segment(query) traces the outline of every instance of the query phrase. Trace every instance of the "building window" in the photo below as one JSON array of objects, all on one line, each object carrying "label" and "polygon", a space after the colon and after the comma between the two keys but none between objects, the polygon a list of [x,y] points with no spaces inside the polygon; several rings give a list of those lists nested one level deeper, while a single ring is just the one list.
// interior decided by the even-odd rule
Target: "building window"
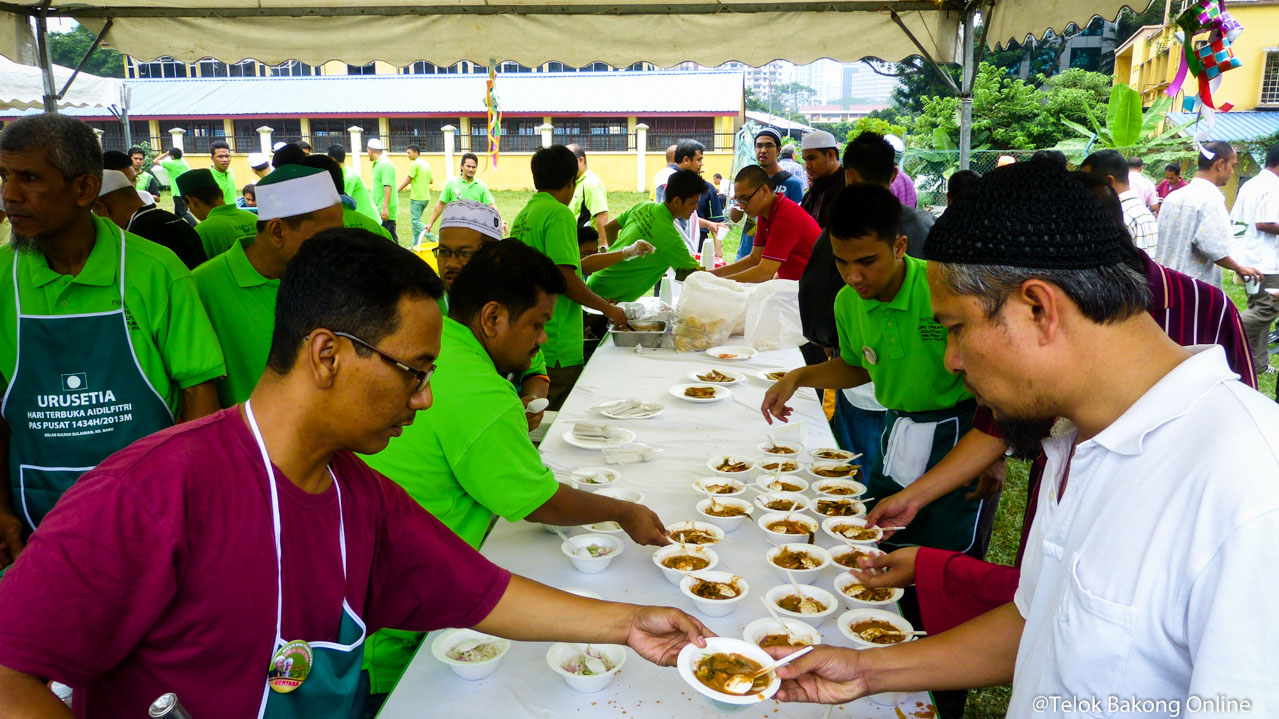
[{"label": "building window", "polygon": [[581,67],[579,71],[588,72],[606,72],[614,69],[609,65],[602,62],[594,62]]},{"label": "building window", "polygon": [[[128,150],[129,146],[125,139],[121,123],[115,120],[86,120],[86,124],[95,129],[103,130],[102,145],[104,150],[116,150],[124,152]],[[139,145],[144,142],[148,143],[154,153],[158,154],[161,150],[160,138],[154,138],[150,136],[149,124],[146,120],[130,121],[131,141],[132,145]]]},{"label": "building window", "polygon": [[577,144],[589,152],[626,152],[629,148],[626,118],[591,119],[569,118],[555,118],[551,121],[554,127],[553,142],[557,144]]},{"label": "building window", "polygon": [[557,61],[553,61],[545,64],[545,72],[572,72],[576,71],[576,68]]},{"label": "building window", "polygon": [[532,68],[512,61],[504,61],[498,65],[498,72],[505,73],[527,73],[532,72]]},{"label": "building window", "polygon": [[1258,105],[1279,107],[1279,49],[1272,49],[1267,52],[1265,65],[1263,71],[1260,95]]},{"label": "building window", "polygon": [[211,143],[219,140],[228,141],[222,120],[200,120],[160,121],[161,132],[167,136],[169,130],[175,127],[182,128],[185,132],[183,141],[186,152],[203,153],[209,152]]},{"label": "building window", "polygon": [[226,63],[212,59],[205,59],[198,62],[199,75],[206,78],[211,77],[257,77],[257,62],[253,60],[245,60],[235,63]]},{"label": "building window", "polygon": [[658,117],[654,118],[640,118],[639,121],[649,126],[647,137],[647,152],[664,152],[667,147],[682,139],[692,139],[701,142],[708,151],[715,149],[714,117],[675,118],[669,117]]},{"label": "building window", "polygon": [[375,62],[371,62],[360,66],[348,64],[347,67],[347,75],[376,75]]},{"label": "building window", "polygon": [[[542,123],[542,118],[516,118],[502,120],[502,130],[500,150],[504,152],[534,152],[541,148],[541,133],[538,128]],[[482,117],[473,117],[470,124],[472,138],[471,145],[472,151],[478,154],[487,151],[487,132],[486,119]]]},{"label": "building window", "polygon": [[269,75],[273,77],[310,76],[319,74],[313,66],[295,60],[291,60],[269,68]]},{"label": "building window", "polygon": [[[402,153],[409,145],[418,145],[423,153],[442,153],[444,149],[444,138],[442,130],[443,125],[451,125],[455,128],[460,127],[460,118],[391,118],[388,120],[390,136],[389,150]],[[455,131],[453,151],[460,151],[460,136]]]},{"label": "building window", "polygon": [[338,144],[348,148],[350,142],[348,128],[357,125],[363,128],[362,142],[367,143],[368,139],[379,136],[379,126],[377,118],[372,117],[364,118],[315,118],[310,120],[310,138],[304,138],[318,151],[325,151],[330,145]]},{"label": "building window", "polygon": [[462,71],[462,63],[457,63],[447,66],[440,66],[424,61],[418,61],[400,68],[400,74],[409,75],[452,74],[457,74]]},{"label": "building window", "polygon": [[296,142],[302,139],[300,120],[295,118],[260,118],[256,119],[237,119],[233,121],[233,138],[232,147],[235,152],[248,154],[260,151],[260,138],[257,128],[267,126],[272,128],[272,144],[280,142]]},{"label": "building window", "polygon": [[163,57],[151,62],[135,62],[135,74],[138,79],[186,78],[190,73],[187,64],[176,60],[170,57]]}]

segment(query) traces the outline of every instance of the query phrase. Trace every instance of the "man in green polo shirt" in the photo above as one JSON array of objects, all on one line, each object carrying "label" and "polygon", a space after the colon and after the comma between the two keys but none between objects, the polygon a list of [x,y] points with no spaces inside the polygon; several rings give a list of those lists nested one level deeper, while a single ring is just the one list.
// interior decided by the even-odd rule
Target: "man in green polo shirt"
[{"label": "man in green polo shirt", "polygon": [[599,295],[610,300],[631,302],[650,292],[668,268],[675,268],[677,279],[683,280],[686,276],[700,269],[674,223],[675,218],[686,220],[696,211],[705,182],[698,173],[691,170],[680,170],[671,174],[667,181],[664,203],[644,202],[634,206],[609,223],[606,228],[608,243],[613,250],[624,250],[639,241],[647,240],[656,250],[652,254],[628,260],[589,274],[586,284]]},{"label": "man in green polo shirt", "polygon": [[406,176],[398,188],[399,192],[411,184],[410,203],[410,218],[412,233],[410,244],[416,243],[423,232],[424,226],[422,216],[429,204],[432,179],[431,168],[428,162],[420,156],[420,147],[416,145],[409,145],[405,150],[410,162]]},{"label": "man in green polo shirt", "polygon": [[369,156],[373,164],[371,190],[372,199],[382,225],[391,235],[393,240],[398,241],[396,226],[399,204],[395,181],[395,168],[387,154],[384,143],[379,138],[373,138],[368,141],[367,147]]},{"label": "man in green polo shirt", "polygon": [[[874,381],[876,399],[887,408],[880,442],[884,457],[872,466],[867,480],[868,494],[879,499],[900,491],[941,460],[970,428],[976,404],[961,377],[948,371],[943,363],[948,331],[933,319],[925,261],[905,255],[907,236],[901,232],[902,206],[887,187],[859,183],[845,188],[837,197],[826,221],[836,265],[846,284],[835,297],[835,313],[841,355],[826,362],[791,371],[766,392],[762,408],[766,420],[786,419],[792,410],[784,404],[799,387],[843,389]],[[909,528],[895,533],[884,543],[894,547],[918,545],[984,555],[985,546],[978,546],[977,525],[983,500],[966,498],[968,487],[960,487],[923,509]]]},{"label": "man in green polo shirt", "polygon": [[240,241],[251,243],[256,230],[258,216],[251,212],[226,203],[212,171],[205,167],[181,174],[175,184],[175,188],[180,189],[186,199],[186,206],[199,221],[195,228],[207,256],[211,259],[225,252]]},{"label": "man in green polo shirt", "polygon": [[161,185],[154,175],[144,168],[146,152],[140,147],[135,146],[130,148],[128,152],[134,172],[134,186],[136,191],[149,193],[154,203],[159,201],[161,189]]},{"label": "man in green polo shirt", "polygon": [[235,241],[228,250],[197,268],[194,274],[199,292],[221,344],[226,361],[226,375],[217,381],[218,400],[223,409],[246,400],[265,369],[273,332],[276,294],[286,266],[304,242],[320,230],[341,227],[342,205],[331,179],[325,171],[297,164],[279,167],[257,184],[258,218],[255,239],[247,246]]},{"label": "man in green polo shirt", "polygon": [[216,182],[223,192],[223,197],[226,204],[235,205],[239,189],[230,166],[231,157],[229,145],[224,141],[219,140],[210,143],[210,154],[212,162],[211,171]]},{"label": "man in green polo shirt", "polygon": [[174,206],[174,214],[182,218],[194,227],[197,221],[186,205],[177,182],[178,177],[191,170],[190,166],[183,158],[183,151],[179,148],[172,149],[153,158],[152,165],[161,167],[169,180]]},{"label": "man in green polo shirt", "polygon": [[102,149],[88,125],[65,115],[36,115],[8,123],[0,134],[0,171],[5,209],[12,224],[12,242],[0,250],[0,270],[14,286],[0,294],[0,370],[6,393],[0,430],[8,439],[8,462],[0,466],[13,492],[0,492],[0,568],[8,565],[21,549],[25,538],[83,471],[135,440],[173,424],[176,418],[194,419],[216,411],[217,401],[213,380],[225,373],[221,351],[189,272],[172,252],[91,213],[102,183]]},{"label": "man in green polo shirt", "polygon": [[602,180],[587,166],[586,151],[579,145],[575,143],[567,146],[576,156],[578,163],[578,171],[574,193],[569,205],[571,211],[577,219],[579,226],[588,224],[594,227],[602,240],[607,237],[606,228],[610,219],[607,200],[607,190]]},{"label": "man in green polo shirt", "polygon": [[[496,207],[495,197],[483,181],[475,177],[478,166],[478,159],[475,154],[468,152],[462,155],[460,166],[460,174],[446,181],[441,192],[431,220],[426,223],[425,230],[429,233],[442,213],[445,206],[458,199],[471,200]],[[503,225],[503,235],[507,233]]]},{"label": "man in green polo shirt", "polygon": [[583,306],[598,310],[614,325],[625,328],[626,316],[622,309],[602,298],[587,286],[582,278],[575,219],[567,206],[573,193],[577,171],[576,157],[564,145],[553,145],[536,151],[530,161],[536,192],[512,224],[511,235],[549,257],[558,265],[568,287],[558,298],[553,317],[547,327],[548,341],[543,348],[551,384],[549,410],[559,410],[581,372],[584,361]]},{"label": "man in green polo shirt", "polygon": [[[342,227],[362,229],[389,240],[393,240],[391,234],[379,223],[343,203],[342,220]],[[336,161],[326,155],[301,155],[299,164],[309,167],[323,170],[328,173],[336,189],[341,196],[343,187],[342,169]]]},{"label": "man in green polo shirt", "polygon": [[[473,255],[451,285],[449,317],[444,320],[440,354],[432,380],[433,405],[380,453],[365,458],[369,465],[402,486],[415,500],[469,544],[479,549],[498,517],[564,526],[616,521],[638,545],[668,545],[662,520],[645,506],[579,490],[559,483],[528,439],[522,402],[506,377],[525,372],[546,336],[545,328],[565,287],[563,275],[550,259],[513,239],[486,243]],[[374,695],[391,691],[422,637],[398,631],[390,636],[378,633],[366,643],[365,653]]]},{"label": "man in green polo shirt", "polygon": [[342,145],[334,144],[327,149],[326,154],[341,166],[343,178],[343,193],[352,199],[355,203],[355,210],[376,222],[379,220],[377,211],[373,204],[367,187],[359,174],[346,165],[346,150]]}]

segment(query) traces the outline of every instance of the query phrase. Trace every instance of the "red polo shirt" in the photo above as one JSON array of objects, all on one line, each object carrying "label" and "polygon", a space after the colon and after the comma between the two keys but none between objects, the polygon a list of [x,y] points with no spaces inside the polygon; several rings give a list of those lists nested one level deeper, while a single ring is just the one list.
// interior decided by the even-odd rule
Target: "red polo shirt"
[{"label": "red polo shirt", "polygon": [[761,214],[756,220],[757,226],[753,245],[763,248],[761,257],[781,262],[776,276],[780,279],[799,280],[810,258],[813,245],[822,231],[816,221],[797,203],[778,194],[767,217]]}]

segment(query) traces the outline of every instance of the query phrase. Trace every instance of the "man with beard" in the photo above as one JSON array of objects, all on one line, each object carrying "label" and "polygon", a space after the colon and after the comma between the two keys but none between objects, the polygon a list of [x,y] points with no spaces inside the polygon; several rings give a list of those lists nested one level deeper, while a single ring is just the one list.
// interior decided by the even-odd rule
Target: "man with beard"
[{"label": "man with beard", "polygon": [[25,538],[83,472],[133,441],[173,424],[176,418],[195,419],[218,409],[213,380],[225,373],[221,351],[189,272],[171,251],[128,232],[92,212],[102,184],[102,150],[87,124],[62,115],[39,115],[10,122],[0,134],[0,194],[12,225],[13,242],[0,250],[0,276],[11,277],[12,290],[0,293],[0,370],[7,386],[1,431],[8,436],[7,462],[2,465],[13,492],[0,508],[0,566],[7,566],[21,552]]},{"label": "man with beard", "polygon": [[[579,490],[558,483],[528,439],[523,406],[506,377],[526,371],[543,341],[559,295],[567,290],[564,277],[550,258],[514,239],[485,243],[456,275],[449,293],[449,316],[444,321],[440,356],[432,383],[435,403],[384,450],[365,459],[370,465],[400,485],[421,505],[473,547],[479,548],[499,516],[513,522],[524,520],[568,527],[615,520],[638,545],[669,544],[661,519],[645,506]],[[391,691],[423,636],[399,631],[395,636],[376,635],[366,649],[366,666],[370,666],[373,695]]]}]

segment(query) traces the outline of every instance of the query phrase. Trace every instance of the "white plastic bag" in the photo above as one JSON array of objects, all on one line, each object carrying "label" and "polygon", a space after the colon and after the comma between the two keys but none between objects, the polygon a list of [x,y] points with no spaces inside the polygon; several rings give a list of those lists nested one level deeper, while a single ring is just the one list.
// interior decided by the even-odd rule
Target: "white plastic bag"
[{"label": "white plastic bag", "polygon": [[759,284],[752,292],[747,305],[744,332],[746,344],[763,351],[797,347],[804,343],[798,301],[798,281],[776,279]]},{"label": "white plastic bag", "polygon": [[715,276],[708,272],[696,272],[685,279],[676,309],[673,333],[674,349],[681,352],[702,351],[725,343],[731,335],[743,333],[746,309],[752,287]]}]

